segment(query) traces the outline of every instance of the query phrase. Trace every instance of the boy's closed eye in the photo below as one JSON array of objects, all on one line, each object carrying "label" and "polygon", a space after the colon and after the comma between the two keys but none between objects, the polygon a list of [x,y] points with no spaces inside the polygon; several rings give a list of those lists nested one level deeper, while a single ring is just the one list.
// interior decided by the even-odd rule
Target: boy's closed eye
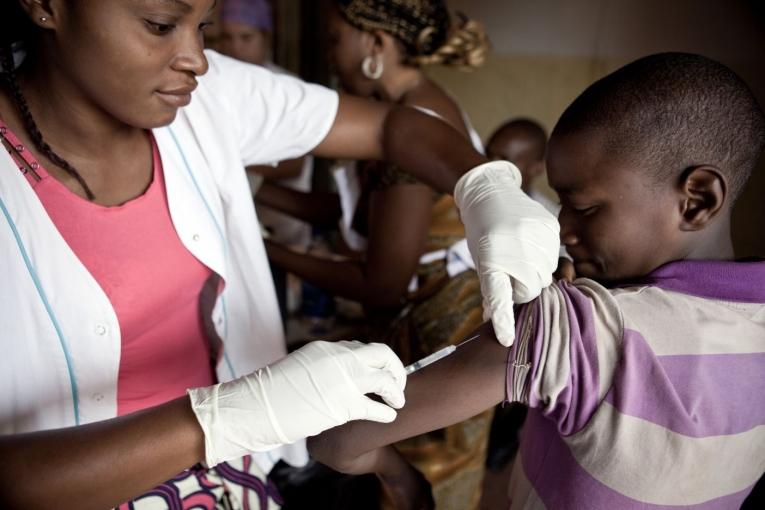
[{"label": "boy's closed eye", "polygon": [[561,209],[565,209],[571,211],[580,216],[587,216],[597,211],[600,205],[592,202],[581,200],[573,200],[569,198],[562,198],[560,202]]},{"label": "boy's closed eye", "polygon": [[591,206],[586,206],[572,207],[573,211],[579,215],[586,216],[592,214],[598,210],[599,206],[595,205],[589,205]]}]

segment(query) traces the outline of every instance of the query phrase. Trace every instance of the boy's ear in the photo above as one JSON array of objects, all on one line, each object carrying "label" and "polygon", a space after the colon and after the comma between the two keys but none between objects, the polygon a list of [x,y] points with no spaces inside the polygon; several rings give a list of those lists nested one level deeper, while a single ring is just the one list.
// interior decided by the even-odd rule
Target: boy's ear
[{"label": "boy's ear", "polygon": [[684,172],[680,182],[681,204],[681,212],[682,218],[681,229],[687,231],[694,231],[703,229],[723,210],[727,201],[727,181],[717,167],[704,165],[690,168]]}]

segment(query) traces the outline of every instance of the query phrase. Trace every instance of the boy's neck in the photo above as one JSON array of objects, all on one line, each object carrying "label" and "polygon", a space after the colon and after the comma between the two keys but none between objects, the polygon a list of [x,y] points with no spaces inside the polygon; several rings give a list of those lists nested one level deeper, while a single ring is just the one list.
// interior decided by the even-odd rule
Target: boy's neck
[{"label": "boy's neck", "polygon": [[698,236],[692,244],[683,259],[696,260],[733,260],[735,256],[732,239],[730,226],[731,222],[730,213],[728,209],[716,222],[705,229],[696,233]]}]

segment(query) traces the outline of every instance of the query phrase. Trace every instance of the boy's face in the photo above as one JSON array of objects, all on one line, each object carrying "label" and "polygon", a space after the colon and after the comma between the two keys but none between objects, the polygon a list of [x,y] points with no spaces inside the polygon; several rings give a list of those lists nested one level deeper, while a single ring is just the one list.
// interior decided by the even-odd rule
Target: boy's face
[{"label": "boy's face", "polygon": [[527,192],[531,189],[531,185],[536,177],[537,177],[544,171],[544,163],[537,158],[535,152],[537,149],[534,145],[533,141],[524,136],[501,135],[492,137],[486,146],[486,154],[489,159],[496,160],[502,159],[513,162],[518,168],[521,173],[523,190]]},{"label": "boy's face", "polygon": [[548,145],[547,166],[549,183],[562,199],[559,219],[561,226],[561,240],[574,260],[577,276],[606,281],[620,281],[645,275],[661,265],[675,259],[679,249],[679,224],[681,216],[678,193],[668,184],[660,187],[647,169],[603,150],[600,136],[591,132],[577,133],[552,137]]}]

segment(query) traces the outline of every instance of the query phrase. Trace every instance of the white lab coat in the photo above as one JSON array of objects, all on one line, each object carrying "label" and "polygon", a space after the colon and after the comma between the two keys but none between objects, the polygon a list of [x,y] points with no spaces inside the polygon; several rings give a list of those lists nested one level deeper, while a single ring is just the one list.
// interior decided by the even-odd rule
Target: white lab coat
[{"label": "white lab coat", "polygon": [[[312,150],[327,135],[336,114],[339,96],[333,91],[230,59],[213,52],[207,52],[211,70],[201,78],[190,105],[180,110],[171,126],[153,130],[162,159],[171,217],[179,237],[192,254],[224,279],[226,285],[213,310],[213,323],[224,344],[224,355],[216,368],[219,381],[226,381],[279,359],[285,354],[284,334],[268,264],[243,166],[294,158]],[[116,392],[120,359],[120,329],[114,310],[102,289],[61,237],[36,195],[4,148],[0,153],[0,397],[0,435],[84,424],[117,416]],[[266,473],[279,454],[273,452],[257,460]]]}]

